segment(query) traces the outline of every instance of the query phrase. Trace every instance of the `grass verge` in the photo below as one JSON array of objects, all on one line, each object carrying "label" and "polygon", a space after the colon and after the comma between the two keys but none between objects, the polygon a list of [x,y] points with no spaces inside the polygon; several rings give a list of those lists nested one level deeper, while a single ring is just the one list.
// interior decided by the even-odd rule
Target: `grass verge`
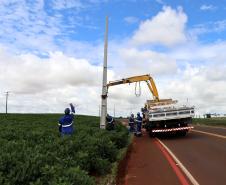
[{"label": "grass verge", "polygon": [[121,165],[126,157],[128,152],[129,152],[129,149],[132,143],[133,137],[133,135],[130,135],[129,139],[128,137],[128,143],[126,147],[122,148],[119,152],[117,157],[117,161],[112,165],[111,173],[107,175],[106,176],[101,178],[98,184],[99,185],[113,185],[117,184],[117,176],[119,175],[120,171]]},{"label": "grass verge", "polygon": [[203,125],[216,126],[226,126],[226,119],[225,117],[223,118],[193,118],[192,120],[193,124],[199,125]]}]

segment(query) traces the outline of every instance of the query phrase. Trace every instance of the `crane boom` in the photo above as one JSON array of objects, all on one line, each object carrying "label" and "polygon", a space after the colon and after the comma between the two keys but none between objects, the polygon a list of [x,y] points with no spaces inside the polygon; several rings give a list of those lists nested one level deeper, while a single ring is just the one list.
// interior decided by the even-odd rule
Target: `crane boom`
[{"label": "crane boom", "polygon": [[152,94],[154,98],[154,101],[158,102],[159,100],[158,90],[157,89],[154,81],[152,77],[148,74],[144,75],[138,76],[135,76],[131,77],[122,79],[120,80],[114,81],[110,81],[107,85],[107,87],[118,85],[122,84],[131,83],[137,82],[144,81],[146,82],[148,87]]}]

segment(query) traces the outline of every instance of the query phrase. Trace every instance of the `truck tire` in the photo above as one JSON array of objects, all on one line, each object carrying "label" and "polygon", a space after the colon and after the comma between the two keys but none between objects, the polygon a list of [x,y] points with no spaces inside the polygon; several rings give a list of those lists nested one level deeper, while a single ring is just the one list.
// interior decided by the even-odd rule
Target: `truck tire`
[{"label": "truck tire", "polygon": [[149,130],[149,135],[151,138],[155,137],[155,133],[152,132],[152,130]]},{"label": "truck tire", "polygon": [[186,136],[187,132],[188,131],[180,131],[176,134],[179,136]]}]

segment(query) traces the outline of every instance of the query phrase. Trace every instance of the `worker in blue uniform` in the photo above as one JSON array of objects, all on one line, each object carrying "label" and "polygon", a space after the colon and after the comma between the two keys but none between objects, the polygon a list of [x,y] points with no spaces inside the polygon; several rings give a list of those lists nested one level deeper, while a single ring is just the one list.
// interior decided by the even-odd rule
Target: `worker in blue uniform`
[{"label": "worker in blue uniform", "polygon": [[109,130],[114,130],[115,125],[115,121],[113,117],[108,114],[107,114],[106,118],[107,124],[106,129]]},{"label": "worker in blue uniform", "polygon": [[[64,112],[66,114],[60,118],[59,121],[59,130],[62,136],[63,135],[71,135],[74,131],[73,127],[73,123],[75,111],[75,109],[72,103],[70,103],[70,108],[66,108]],[[71,107],[71,111],[70,109]]]},{"label": "worker in blue uniform", "polygon": [[141,136],[142,135],[141,131],[142,125],[142,116],[141,118],[139,111],[137,114],[136,120],[135,120],[137,128],[136,131],[136,136]]},{"label": "worker in blue uniform", "polygon": [[148,113],[147,105],[145,105],[143,109],[142,107],[141,110],[143,118],[147,117],[146,116],[147,111]]},{"label": "worker in blue uniform", "polygon": [[130,114],[132,115],[129,117],[129,130],[131,133],[135,132],[135,121],[134,114]]}]

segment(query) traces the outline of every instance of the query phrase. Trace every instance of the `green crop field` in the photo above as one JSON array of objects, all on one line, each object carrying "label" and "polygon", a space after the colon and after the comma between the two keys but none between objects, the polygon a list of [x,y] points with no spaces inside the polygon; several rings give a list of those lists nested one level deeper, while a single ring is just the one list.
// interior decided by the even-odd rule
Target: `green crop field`
[{"label": "green crop field", "polygon": [[110,173],[113,165],[118,159],[119,154],[122,149],[127,146],[129,137],[127,129],[118,123],[114,131],[99,130],[99,118],[90,116],[76,116],[74,125],[75,127],[75,133],[71,136],[61,137],[58,132],[58,120],[61,115],[53,114],[10,114],[6,115],[0,114],[0,184],[3,185],[87,185],[98,184],[100,179]]},{"label": "green crop field", "polygon": [[223,118],[193,118],[193,120],[192,120],[194,124],[202,124],[206,125],[219,126],[226,126],[226,117],[221,117]]}]

